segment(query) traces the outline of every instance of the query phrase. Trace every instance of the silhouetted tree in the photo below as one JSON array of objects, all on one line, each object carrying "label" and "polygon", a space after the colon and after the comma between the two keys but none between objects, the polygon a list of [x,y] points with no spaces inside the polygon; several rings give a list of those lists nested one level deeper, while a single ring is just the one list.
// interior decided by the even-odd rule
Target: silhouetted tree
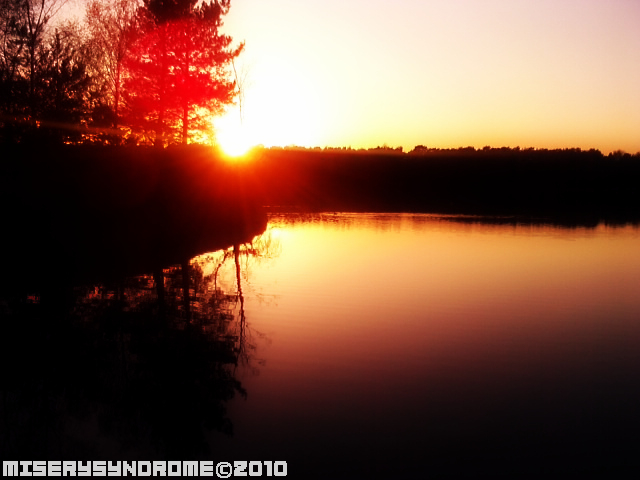
[{"label": "silhouetted tree", "polygon": [[51,139],[56,141],[67,140],[79,140],[81,132],[79,127],[87,112],[86,107],[88,87],[91,81],[86,71],[79,42],[73,31],[69,29],[57,29],[50,41],[39,49],[37,59],[39,67],[38,74],[33,82],[35,99],[32,103],[32,111],[34,116],[44,123],[44,130]]},{"label": "silhouetted tree", "polygon": [[36,102],[36,86],[38,74],[38,51],[44,40],[48,23],[66,2],[66,0],[22,0],[14,3],[17,5],[20,25],[20,35],[24,42],[26,56],[27,76],[29,80],[29,99],[32,111]]},{"label": "silhouetted tree", "polygon": [[144,25],[143,34],[139,37],[127,62],[129,76],[125,84],[131,122],[142,131],[154,131],[156,144],[165,145],[167,133],[170,133],[169,141],[187,143],[191,131],[209,129],[205,116],[220,113],[224,105],[231,102],[235,94],[235,84],[230,78],[229,65],[242,51],[244,44],[231,48],[232,38],[219,33],[223,15],[229,11],[229,0],[206,2],[196,7],[193,0],[178,0],[174,1],[148,0],[139,15],[140,25]]},{"label": "silhouetted tree", "polygon": [[7,101],[11,91],[5,91],[4,87],[10,87],[12,83],[19,73],[19,69],[24,63],[25,40],[24,42],[25,33],[24,26],[21,21],[20,0],[0,0],[0,85],[2,89],[3,100]]},{"label": "silhouetted tree", "polygon": [[[109,122],[112,127],[117,128],[121,101],[121,93],[124,71],[124,62],[130,51],[134,38],[134,31],[137,21],[137,10],[140,4],[139,0],[91,0],[86,9],[86,23],[90,37],[88,44],[91,53],[92,61],[90,67],[93,73],[98,101],[94,109],[96,116],[94,122],[100,127]],[[111,109],[112,114],[108,114],[107,109]]]},{"label": "silhouetted tree", "polygon": [[[83,47],[77,27],[70,23],[58,26],[53,33],[49,27],[50,21],[67,0],[0,0],[0,12],[2,16],[0,23],[0,106],[2,110],[1,124],[3,141],[19,142],[24,140],[28,132],[40,134],[46,130],[65,128],[77,129],[84,111],[86,97],[85,93],[90,83],[84,67],[84,56]],[[54,137],[63,138],[58,133]]]},{"label": "silhouetted tree", "polygon": [[0,125],[2,129],[2,141],[15,140],[19,135],[20,126],[25,122],[28,90],[28,83],[22,75],[26,58],[26,29],[22,21],[21,8],[21,0],[0,0]]}]

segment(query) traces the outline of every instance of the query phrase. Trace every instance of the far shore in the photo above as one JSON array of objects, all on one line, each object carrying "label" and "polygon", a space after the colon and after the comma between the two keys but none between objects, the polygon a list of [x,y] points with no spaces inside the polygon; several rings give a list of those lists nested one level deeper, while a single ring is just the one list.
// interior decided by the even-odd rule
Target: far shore
[{"label": "far shore", "polygon": [[335,149],[255,149],[240,159],[230,159],[217,149],[198,145],[180,146],[158,149],[153,147],[67,146],[44,148],[17,145],[5,148],[0,167],[0,181],[3,215],[18,231],[20,225],[69,224],[80,230],[84,224],[100,228],[145,223],[164,224],[165,232],[193,227],[209,218],[251,216],[264,208],[271,211],[322,211],[407,212],[514,216],[591,224],[602,221],[613,223],[639,223],[640,217],[640,155],[616,153],[605,156],[596,150],[473,149],[467,148],[448,150],[417,148],[410,154],[391,149],[381,149],[364,152]]}]

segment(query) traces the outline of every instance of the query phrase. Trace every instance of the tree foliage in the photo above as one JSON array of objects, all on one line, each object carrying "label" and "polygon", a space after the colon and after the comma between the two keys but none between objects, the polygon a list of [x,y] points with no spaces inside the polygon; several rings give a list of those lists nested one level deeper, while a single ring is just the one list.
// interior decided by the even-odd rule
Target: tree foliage
[{"label": "tree foliage", "polygon": [[210,128],[205,117],[220,113],[224,105],[231,102],[235,94],[235,83],[230,80],[229,64],[242,52],[243,44],[233,48],[231,36],[219,34],[218,28],[222,25],[221,16],[228,11],[229,2],[205,2],[196,8],[191,0],[171,2],[149,0],[140,12],[141,24],[146,25],[142,35],[138,38],[127,61],[128,79],[124,82],[131,122],[140,132],[153,132],[156,143],[175,142],[186,143],[193,133]]},{"label": "tree foliage", "polygon": [[98,126],[112,126],[117,128],[120,108],[125,59],[130,53],[135,34],[137,23],[137,11],[139,4],[138,0],[91,0],[87,6],[86,13],[86,23],[90,38],[87,43],[93,80],[94,100],[93,108],[95,115],[93,119],[94,124]]},{"label": "tree foliage", "polygon": [[4,134],[7,134],[6,130],[11,127],[15,129],[15,121],[20,118],[24,118],[26,114],[28,87],[28,79],[25,74],[27,44],[26,39],[27,30],[23,21],[21,0],[0,0],[0,107],[2,114],[0,120],[4,127]]},{"label": "tree foliage", "polygon": [[2,15],[1,25],[0,76],[0,107],[2,111],[0,118],[0,139],[5,142],[27,142],[35,136],[40,140],[59,142],[78,141],[80,124],[85,121],[86,93],[91,80],[85,70],[84,49],[78,27],[70,22],[53,26],[49,22],[64,4],[65,0],[0,0]]},{"label": "tree foliage", "polygon": [[76,34],[70,29],[57,29],[47,44],[40,47],[37,55],[39,68],[34,83],[34,100],[32,104],[32,115],[45,124],[45,131],[52,141],[78,141],[80,137],[80,127],[87,114],[86,110],[88,89],[91,79],[87,74],[81,47],[78,43]]},{"label": "tree foliage", "polygon": [[236,91],[230,69],[231,62],[243,51],[243,43],[233,47],[231,37],[220,33],[222,18],[229,10],[230,0],[211,0],[199,3],[193,0],[92,0],[88,3],[82,30],[70,24],[52,24],[51,20],[66,0],[0,0],[0,142],[25,142],[36,131],[40,136],[45,130],[50,140],[69,142],[90,141],[104,143],[121,143],[125,137],[136,143],[148,141],[160,145],[192,142],[196,135],[210,130],[210,117],[222,112],[225,105],[233,102]]}]

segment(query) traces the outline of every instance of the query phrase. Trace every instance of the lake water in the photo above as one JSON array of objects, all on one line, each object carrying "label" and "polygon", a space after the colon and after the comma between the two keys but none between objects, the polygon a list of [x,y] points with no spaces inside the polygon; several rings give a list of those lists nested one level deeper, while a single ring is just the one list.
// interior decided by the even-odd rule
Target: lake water
[{"label": "lake water", "polygon": [[305,477],[344,477],[381,474],[503,472],[537,475],[600,468],[608,472],[631,466],[640,456],[640,415],[637,408],[640,392],[640,230],[636,227],[561,228],[542,224],[483,223],[482,219],[420,215],[328,214],[272,217],[267,234],[271,239],[271,252],[263,258],[249,262],[243,287],[246,316],[256,347],[253,366],[239,374],[248,398],[234,400],[229,408],[236,435],[230,438],[215,437],[216,458],[287,459],[290,471]]},{"label": "lake water", "polygon": [[[120,460],[208,458],[217,461],[254,460],[286,461],[291,478],[403,478],[425,473],[440,477],[484,473],[534,477],[563,475],[572,472],[627,472],[640,464],[640,227],[632,226],[561,227],[542,223],[524,224],[509,219],[403,214],[287,214],[271,216],[266,232],[249,245],[192,258],[188,287],[179,266],[164,269],[162,292],[157,271],[116,284],[76,286],[63,306],[36,292],[2,303],[7,318],[39,321],[42,326],[55,314],[84,326],[64,336],[75,339],[72,347],[51,341],[51,331],[34,340],[40,346],[19,359],[5,386],[5,435],[0,437],[12,455]],[[168,316],[177,335],[139,329]],[[32,399],[38,395],[51,399],[47,407]]]}]

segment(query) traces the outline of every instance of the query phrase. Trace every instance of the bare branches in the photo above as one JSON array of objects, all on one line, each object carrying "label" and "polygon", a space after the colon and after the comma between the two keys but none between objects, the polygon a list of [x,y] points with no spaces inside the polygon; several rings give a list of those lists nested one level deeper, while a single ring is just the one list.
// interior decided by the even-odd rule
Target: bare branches
[{"label": "bare branches", "polygon": [[121,91],[123,80],[123,63],[130,50],[135,37],[135,28],[138,22],[137,13],[141,3],[137,0],[91,0],[86,9],[86,22],[90,37],[89,44],[92,60],[91,65],[98,88],[103,91],[101,100],[113,109],[113,126],[117,128],[121,99]]}]

